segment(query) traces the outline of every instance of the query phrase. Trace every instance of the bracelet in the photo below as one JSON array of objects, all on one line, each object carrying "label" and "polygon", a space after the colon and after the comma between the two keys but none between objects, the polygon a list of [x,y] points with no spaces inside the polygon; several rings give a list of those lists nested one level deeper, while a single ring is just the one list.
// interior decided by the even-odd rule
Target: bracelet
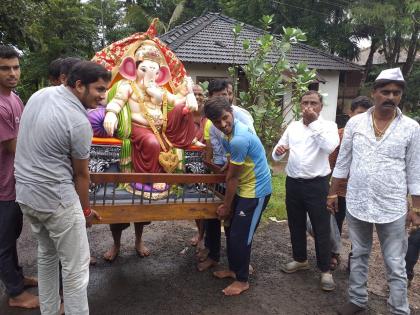
[{"label": "bracelet", "polygon": [[118,115],[118,112],[115,110],[111,108],[108,109],[107,107],[106,112],[106,113],[111,112],[115,114],[116,115]]},{"label": "bracelet", "polygon": [[328,199],[334,199],[338,198],[338,195],[336,194],[332,195],[328,195],[327,198]]},{"label": "bracelet", "polygon": [[92,213],[92,211],[90,207],[89,208],[83,209],[83,213],[85,217],[89,217]]}]

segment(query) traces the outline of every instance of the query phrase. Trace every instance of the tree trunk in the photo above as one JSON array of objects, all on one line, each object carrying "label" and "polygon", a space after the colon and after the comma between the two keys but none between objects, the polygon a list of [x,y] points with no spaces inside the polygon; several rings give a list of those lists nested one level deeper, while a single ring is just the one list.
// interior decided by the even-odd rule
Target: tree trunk
[{"label": "tree trunk", "polygon": [[369,55],[366,61],[364,74],[361,80],[361,85],[363,85],[367,78],[369,73],[371,70],[373,64],[373,60],[374,54],[377,50],[378,43],[378,39],[374,37],[373,36],[371,43],[371,45]]},{"label": "tree trunk", "polygon": [[403,66],[402,71],[404,77],[408,77],[410,74],[412,70],[416,55],[419,48],[419,42],[418,37],[420,29],[420,24],[416,23],[409,43],[409,48],[407,54],[407,58]]},{"label": "tree trunk", "polygon": [[392,67],[397,66],[399,62],[399,59],[401,47],[401,39],[402,41],[401,34],[398,32],[397,32],[394,44],[392,55],[392,59],[394,62],[392,65]]},{"label": "tree trunk", "polygon": [[389,37],[388,39],[385,34],[383,34],[382,39],[382,49],[385,59],[388,65],[391,62],[390,51],[391,50],[390,45]]},{"label": "tree trunk", "polygon": [[396,58],[399,54],[399,50],[401,49],[401,34],[400,32],[396,32],[395,36],[388,36],[384,35],[382,42],[385,57],[387,62],[387,66],[391,68],[398,64],[398,60],[396,60]]}]

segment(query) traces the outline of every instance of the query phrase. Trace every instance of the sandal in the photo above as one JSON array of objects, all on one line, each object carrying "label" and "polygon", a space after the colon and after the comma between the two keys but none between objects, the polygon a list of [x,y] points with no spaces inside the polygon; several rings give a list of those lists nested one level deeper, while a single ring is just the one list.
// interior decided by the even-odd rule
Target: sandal
[{"label": "sandal", "polygon": [[335,253],[331,253],[330,270],[333,271],[337,268],[341,261],[340,256],[340,254]]}]

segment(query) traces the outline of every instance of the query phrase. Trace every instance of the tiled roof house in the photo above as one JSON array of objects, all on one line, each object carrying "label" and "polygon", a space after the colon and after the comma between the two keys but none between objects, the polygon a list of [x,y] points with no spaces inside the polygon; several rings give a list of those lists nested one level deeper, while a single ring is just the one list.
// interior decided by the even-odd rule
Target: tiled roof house
[{"label": "tiled roof house", "polygon": [[[248,62],[248,57],[242,49],[242,40],[249,39],[255,46],[255,40],[262,35],[265,31],[250,25],[244,24],[235,49],[232,29],[239,21],[217,13],[208,13],[199,17],[194,18],[180,25],[159,37],[164,41],[184,63],[189,74],[197,81],[213,78],[228,77],[227,68],[234,63],[242,66]],[[336,110],[339,97],[339,86],[341,81],[341,91],[344,87],[346,79],[353,81],[353,85],[358,87],[360,82],[362,67],[342,58],[330,54],[305,44],[298,43],[293,45],[291,50],[287,55],[289,62],[293,64],[304,61],[309,67],[317,70],[320,91],[327,94],[323,114],[327,119],[335,120]],[[276,56],[272,54],[269,59],[276,60]]]}]

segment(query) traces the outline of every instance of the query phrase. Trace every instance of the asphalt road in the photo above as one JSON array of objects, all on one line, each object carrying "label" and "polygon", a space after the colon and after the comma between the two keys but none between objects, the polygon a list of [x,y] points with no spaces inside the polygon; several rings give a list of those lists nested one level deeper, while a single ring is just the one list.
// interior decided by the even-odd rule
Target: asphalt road
[{"label": "asphalt road", "polygon": [[[104,225],[95,226],[88,232],[92,254],[98,258],[98,264],[91,267],[88,291],[90,314],[148,314],[152,315],[169,314],[221,314],[226,315],[301,314],[335,314],[335,309],[346,301],[347,275],[345,264],[340,265],[334,275],[337,285],[336,291],[329,293],[322,292],[319,288],[319,274],[315,269],[313,242],[308,238],[309,256],[311,270],[301,272],[291,275],[285,275],[279,271],[280,264],[287,261],[290,256],[291,248],[287,225],[283,223],[273,223],[265,224],[260,227],[254,240],[252,262],[256,272],[250,279],[251,289],[238,297],[224,297],[221,291],[231,281],[215,279],[210,272],[197,272],[195,268],[194,248],[187,245],[194,232],[194,225],[190,222],[161,222],[145,227],[145,240],[152,252],[151,257],[141,258],[134,252],[134,231],[132,226],[123,233],[123,247],[120,255],[114,263],[110,264],[101,259],[102,254],[112,243],[108,226]],[[36,275],[36,243],[26,221],[19,243],[19,255],[25,274]],[[0,315],[33,315],[40,314],[39,310],[30,310],[12,309],[7,306],[7,297],[0,292]],[[370,294],[369,310],[363,314],[387,314],[385,297]],[[226,256],[222,254],[222,264],[226,264]]]}]

